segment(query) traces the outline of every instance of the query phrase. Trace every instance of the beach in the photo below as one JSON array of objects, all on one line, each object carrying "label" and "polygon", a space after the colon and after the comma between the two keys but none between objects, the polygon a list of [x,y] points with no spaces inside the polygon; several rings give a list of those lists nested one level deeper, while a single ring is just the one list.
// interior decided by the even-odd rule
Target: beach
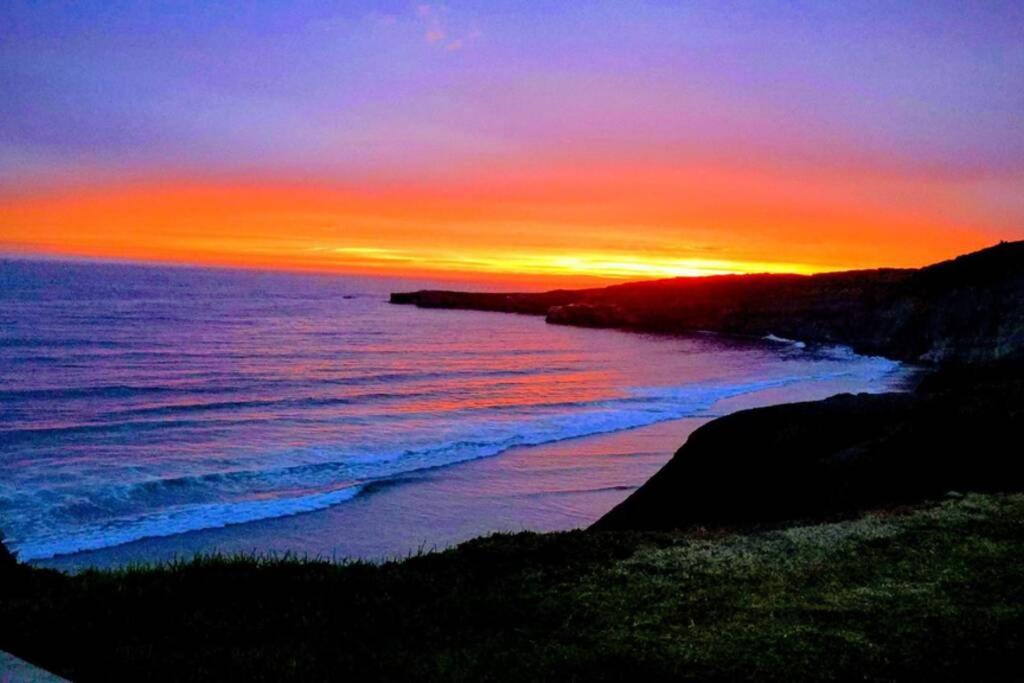
[{"label": "beach", "polygon": [[[525,448],[514,448],[498,455],[450,466],[417,471],[373,485],[353,499],[321,511],[158,538],[146,539],[97,551],[85,552],[39,561],[38,565],[73,571],[94,567],[115,567],[133,564],[152,564],[209,553],[293,556],[337,560],[372,560],[400,559],[420,552],[441,550],[473,538],[498,532],[547,532],[586,528],[619,503],[660,469],[694,430],[714,417],[710,415],[658,423],[640,428]],[[717,403],[714,415],[785,401],[809,401],[856,388],[846,377],[797,388],[787,387],[729,399]]]}]

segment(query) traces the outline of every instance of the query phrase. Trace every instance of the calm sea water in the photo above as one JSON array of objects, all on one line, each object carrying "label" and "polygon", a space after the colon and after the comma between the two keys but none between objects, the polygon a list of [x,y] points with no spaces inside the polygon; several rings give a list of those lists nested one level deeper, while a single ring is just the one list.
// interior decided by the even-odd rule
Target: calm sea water
[{"label": "calm sea water", "polygon": [[[717,404],[733,397],[843,379],[853,389],[882,390],[899,381],[902,370],[889,360],[858,357],[838,348],[811,349],[778,341],[729,340],[710,335],[676,338],[550,326],[538,318],[476,312],[426,311],[386,303],[389,291],[430,284],[358,278],[71,263],[0,261],[0,526],[23,559],[39,559],[152,538],[282,517],[344,505],[372,485],[409,473],[503,454],[513,447],[532,446],[713,413]],[[578,479],[587,481],[586,462],[580,463]]]}]

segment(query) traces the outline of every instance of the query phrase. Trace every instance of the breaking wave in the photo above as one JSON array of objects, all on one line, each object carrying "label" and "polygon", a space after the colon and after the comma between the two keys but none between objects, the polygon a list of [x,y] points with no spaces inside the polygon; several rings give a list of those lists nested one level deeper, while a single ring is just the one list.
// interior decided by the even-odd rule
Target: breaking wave
[{"label": "breaking wave", "polygon": [[[490,419],[472,421],[456,432],[453,439],[410,449],[324,449],[281,452],[266,460],[263,468],[235,470],[97,487],[87,491],[77,488],[56,508],[50,499],[51,513],[66,522],[23,538],[11,537],[11,544],[24,560],[35,560],[117,545],[146,538],[160,537],[323,510],[355,498],[367,485],[414,472],[498,455],[510,449],[620,431],[686,417],[701,416],[725,399],[799,383],[831,380],[847,375],[852,371],[838,371],[810,376],[791,376],[734,384],[698,384],[685,386],[636,388],[621,398],[564,405],[557,414],[509,419],[496,410]],[[865,380],[891,372],[895,365],[885,360],[858,368]],[[7,498],[5,507],[26,510],[43,502],[17,494]],[[86,523],[76,518],[93,516],[114,511],[113,517]],[[54,491],[45,492],[52,499]]]}]

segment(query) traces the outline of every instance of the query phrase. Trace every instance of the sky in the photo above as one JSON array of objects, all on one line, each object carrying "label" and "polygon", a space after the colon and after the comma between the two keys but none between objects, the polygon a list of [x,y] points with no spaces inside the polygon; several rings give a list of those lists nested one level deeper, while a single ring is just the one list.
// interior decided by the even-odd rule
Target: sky
[{"label": "sky", "polygon": [[90,257],[341,272],[540,278],[560,283],[733,272],[812,272],[844,268],[921,265],[1008,239],[1024,239],[1024,2],[640,2],[483,1],[479,2],[160,2],[4,0],[0,13],[0,254]]}]

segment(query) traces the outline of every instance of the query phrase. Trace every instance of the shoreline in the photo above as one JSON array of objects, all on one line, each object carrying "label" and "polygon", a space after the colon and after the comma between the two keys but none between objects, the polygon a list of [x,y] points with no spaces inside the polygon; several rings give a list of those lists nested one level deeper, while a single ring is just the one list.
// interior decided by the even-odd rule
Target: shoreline
[{"label": "shoreline", "polygon": [[[667,462],[678,442],[710,418],[684,418],[624,431],[581,437],[544,445],[514,447],[500,455],[413,472],[367,485],[367,491],[345,503],[306,513],[188,532],[171,537],[146,538],[115,546],[31,561],[32,566],[77,572],[92,568],[111,569],[137,564],[153,565],[210,553],[251,554],[259,546],[267,556],[291,556],[342,562],[351,561],[390,562],[423,552],[441,552],[472,539],[494,533],[563,531],[588,526],[646,480]],[[581,459],[592,469],[608,469],[606,486],[574,490],[571,481]],[[381,536],[379,529],[391,529],[406,527],[403,541],[394,543]],[[464,524],[438,537],[438,526],[464,516]],[[523,503],[529,500],[549,513],[541,522]],[[482,528],[483,519],[501,518],[507,521],[495,528]],[[551,523],[551,515],[565,523]]]},{"label": "shoreline", "polygon": [[[80,571],[90,567],[113,568],[130,564],[153,564],[211,552],[292,554],[313,557],[384,561],[424,549],[444,549],[489,533],[519,531],[560,531],[590,526],[656,473],[696,428],[727,413],[782,403],[821,399],[840,392],[905,391],[919,380],[920,370],[900,363],[868,384],[842,376],[773,387],[719,399],[710,410],[633,428],[571,438],[538,445],[516,446],[494,456],[404,473],[390,479],[362,483],[363,492],[339,504],[307,512],[140,539],[96,549],[30,560],[34,566]],[[550,471],[546,461],[563,463],[564,472]],[[564,494],[550,489],[559,480]]]},{"label": "shoreline", "polygon": [[[700,428],[657,475],[595,524],[602,529],[668,529],[719,523],[750,523],[815,516],[875,504],[919,500],[961,487],[987,491],[1024,487],[1024,474],[1004,445],[1018,440],[1024,356],[1024,310],[1019,293],[1024,285],[1024,242],[1002,242],[995,246],[918,269],[883,269],[810,275],[729,275],[649,281],[592,289],[507,294],[427,290],[392,293],[391,303],[426,308],[483,310],[542,315],[549,324],[663,333],[692,333],[699,330],[808,344],[842,344],[859,354],[929,365],[936,369],[907,395],[837,396],[821,401],[764,408],[722,418]],[[981,449],[984,455],[965,463],[963,454]]]},{"label": "shoreline", "polygon": [[[954,284],[960,302],[991,304],[969,315],[997,317],[983,339],[970,326],[935,344],[948,361],[918,377],[913,391],[830,395],[782,405],[763,394],[764,407],[722,405],[695,430],[671,459],[631,495],[585,530],[491,535],[452,547],[379,564],[245,556],[197,556],[188,561],[69,574],[22,564],[0,551],[0,647],[71,679],[100,678],[112,671],[135,678],[405,679],[472,680],[774,679],[1001,680],[1024,652],[1024,587],[1018,561],[1024,551],[1024,465],[1017,448],[1024,424],[1024,368],[1017,310],[1001,309],[1024,276],[1024,268],[1012,269],[1007,285],[976,254],[951,266],[970,282]],[[469,465],[510,465],[531,452],[525,449],[511,457],[485,459]],[[389,494],[415,495],[413,486],[395,486],[364,499],[382,501]],[[394,513],[409,516],[410,507],[396,498]]]}]

